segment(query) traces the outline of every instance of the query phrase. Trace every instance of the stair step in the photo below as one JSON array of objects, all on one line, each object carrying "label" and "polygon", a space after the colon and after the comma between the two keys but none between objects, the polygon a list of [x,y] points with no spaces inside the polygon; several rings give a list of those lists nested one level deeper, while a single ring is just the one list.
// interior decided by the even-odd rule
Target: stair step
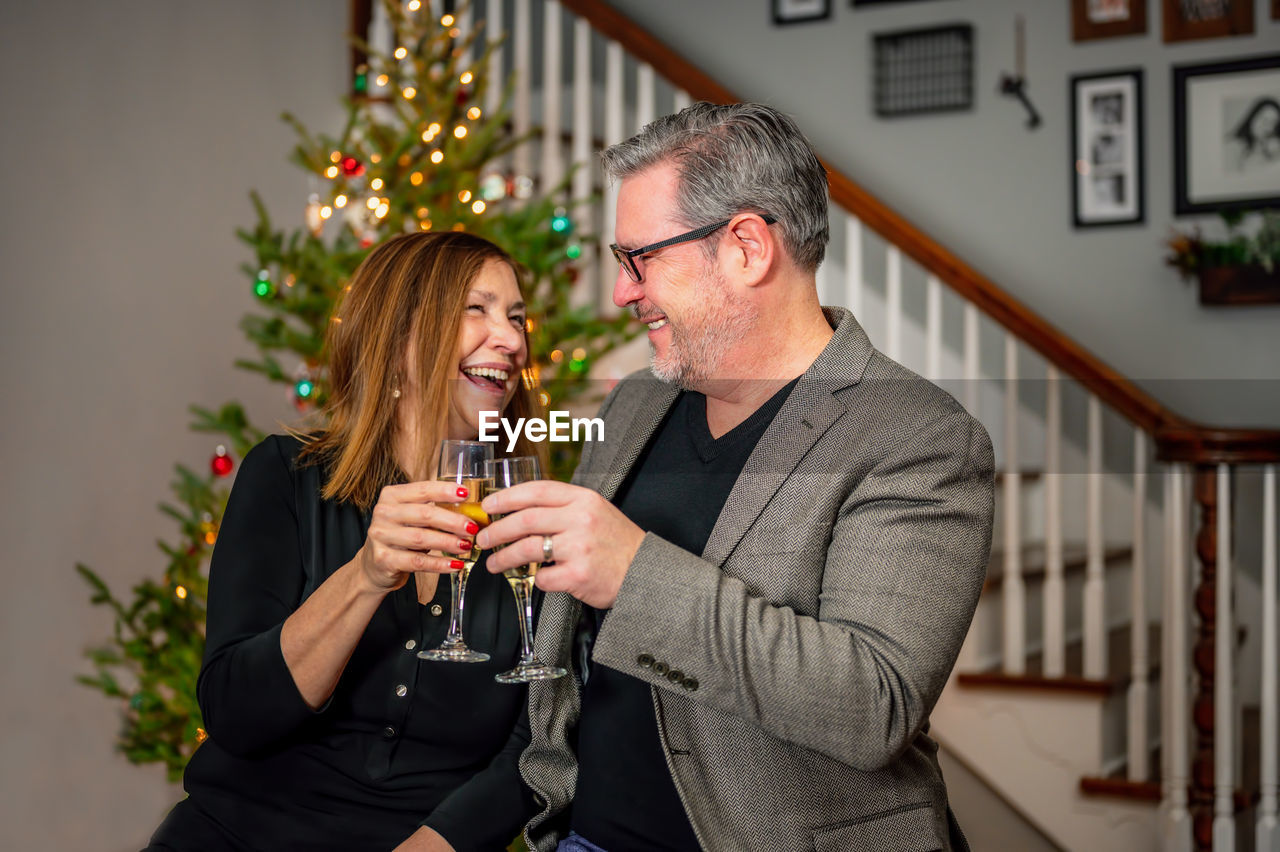
[{"label": "stair step", "polygon": [[[1020,547],[1023,580],[1042,580],[1046,574],[1047,562],[1047,545],[1043,542],[1031,542]],[[1062,552],[1064,576],[1082,572],[1087,568],[1088,550],[1085,542],[1064,542]],[[999,586],[1003,581],[1006,561],[1004,548],[992,548],[983,589],[984,592]],[[1117,545],[1104,545],[1104,566],[1130,561],[1132,557],[1132,546]]]},{"label": "stair step", "polygon": [[[1043,653],[1038,651],[1027,656],[1025,674],[1009,674],[997,669],[980,672],[960,673],[957,677],[958,684],[969,687],[1006,688],[1089,694],[1107,696],[1127,688],[1131,680],[1131,632],[1129,626],[1121,626],[1108,631],[1108,677],[1101,679],[1084,678],[1083,673],[1083,640],[1070,641],[1065,648],[1065,676],[1051,677],[1043,675]],[[1148,656],[1151,662],[1147,671],[1153,678],[1159,671],[1160,627],[1154,624],[1148,626]]]},{"label": "stair step", "polygon": [[[1261,732],[1261,716],[1259,706],[1246,706],[1242,708],[1241,733],[1243,740],[1242,747],[1241,786],[1234,792],[1234,806],[1237,813],[1257,803],[1260,786]],[[1158,803],[1161,797],[1161,784],[1159,780],[1130,781],[1126,776],[1128,770],[1127,763],[1108,776],[1086,776],[1081,779],[1080,786],[1081,792],[1088,795],[1115,797]],[[1150,763],[1152,778],[1159,779],[1161,772],[1161,753],[1158,747],[1153,749]]]}]

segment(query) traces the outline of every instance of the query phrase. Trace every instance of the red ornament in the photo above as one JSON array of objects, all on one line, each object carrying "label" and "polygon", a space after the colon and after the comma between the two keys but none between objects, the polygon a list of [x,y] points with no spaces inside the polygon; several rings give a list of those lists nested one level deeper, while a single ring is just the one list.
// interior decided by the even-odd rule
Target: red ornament
[{"label": "red ornament", "polygon": [[569,267],[566,271],[567,278],[571,284],[576,284],[580,276],[578,269],[575,267]]},{"label": "red ornament", "polygon": [[350,156],[342,158],[341,167],[343,174],[349,177],[354,177],[363,175],[365,171],[365,166],[355,158]]},{"label": "red ornament", "polygon": [[464,88],[459,88],[456,93],[456,103],[459,105],[464,105],[471,99],[471,92]]},{"label": "red ornament", "polygon": [[229,475],[232,471],[234,464],[224,445],[218,445],[214,455],[210,462],[210,467],[215,476],[222,477]]}]

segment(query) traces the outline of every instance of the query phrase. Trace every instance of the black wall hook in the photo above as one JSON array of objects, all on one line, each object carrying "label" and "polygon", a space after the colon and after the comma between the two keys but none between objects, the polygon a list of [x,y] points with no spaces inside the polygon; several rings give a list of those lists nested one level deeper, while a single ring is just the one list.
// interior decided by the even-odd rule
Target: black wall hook
[{"label": "black wall hook", "polygon": [[1032,103],[1026,93],[1026,80],[1020,76],[1004,74],[1000,79],[999,90],[1001,94],[1013,97],[1022,103],[1028,113],[1026,124],[1027,129],[1036,129],[1042,122],[1041,116]]}]

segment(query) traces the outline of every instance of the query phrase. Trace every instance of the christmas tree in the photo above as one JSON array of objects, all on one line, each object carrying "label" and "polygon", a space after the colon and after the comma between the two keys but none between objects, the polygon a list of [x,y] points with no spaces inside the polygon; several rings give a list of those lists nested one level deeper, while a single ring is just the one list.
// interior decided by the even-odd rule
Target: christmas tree
[{"label": "christmas tree", "polygon": [[[291,160],[314,176],[318,190],[305,202],[301,225],[278,229],[257,193],[251,193],[257,224],[237,233],[254,255],[243,267],[262,312],[245,315],[240,327],[257,348],[259,357],[235,364],[288,387],[299,413],[316,426],[327,394],[323,339],[333,304],[372,245],[403,231],[454,229],[480,234],[503,246],[525,269],[523,286],[530,311],[531,364],[524,379],[540,389],[542,404],[564,406],[585,392],[590,363],[628,338],[627,316],[600,320],[588,298],[570,301],[586,236],[575,233],[567,180],[559,186],[539,187],[532,176],[513,174],[502,165],[511,151],[531,140],[512,137],[508,120],[509,83],[500,99],[486,97],[489,86],[504,86],[484,73],[498,42],[460,31],[453,13],[437,19],[417,0],[404,6],[386,1],[382,20],[392,35],[390,50],[356,40],[367,61],[356,68],[345,126],[340,135],[314,134],[286,113],[299,138]],[[115,614],[114,636],[86,654],[97,673],[77,679],[124,705],[119,747],[132,763],[162,762],[175,781],[204,735],[194,691],[203,653],[207,561],[217,537],[234,461],[264,437],[237,402],[214,409],[193,406],[193,429],[219,436],[207,473],[177,464],[172,500],[159,507],[179,525],[176,543],[158,542],[168,562],[160,580],[145,579],[122,600],[86,565],[75,566],[92,588],[92,603],[109,607]],[[552,470],[563,479],[576,458],[570,445],[556,444]],[[495,114],[486,114],[481,103],[500,103]]]}]

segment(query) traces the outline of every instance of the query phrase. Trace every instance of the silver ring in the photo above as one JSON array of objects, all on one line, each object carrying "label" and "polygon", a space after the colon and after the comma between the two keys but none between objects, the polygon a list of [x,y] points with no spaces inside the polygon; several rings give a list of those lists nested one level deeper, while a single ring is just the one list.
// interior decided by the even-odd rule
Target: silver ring
[{"label": "silver ring", "polygon": [[544,562],[554,562],[553,542],[551,536],[544,534],[542,542],[542,553]]}]

